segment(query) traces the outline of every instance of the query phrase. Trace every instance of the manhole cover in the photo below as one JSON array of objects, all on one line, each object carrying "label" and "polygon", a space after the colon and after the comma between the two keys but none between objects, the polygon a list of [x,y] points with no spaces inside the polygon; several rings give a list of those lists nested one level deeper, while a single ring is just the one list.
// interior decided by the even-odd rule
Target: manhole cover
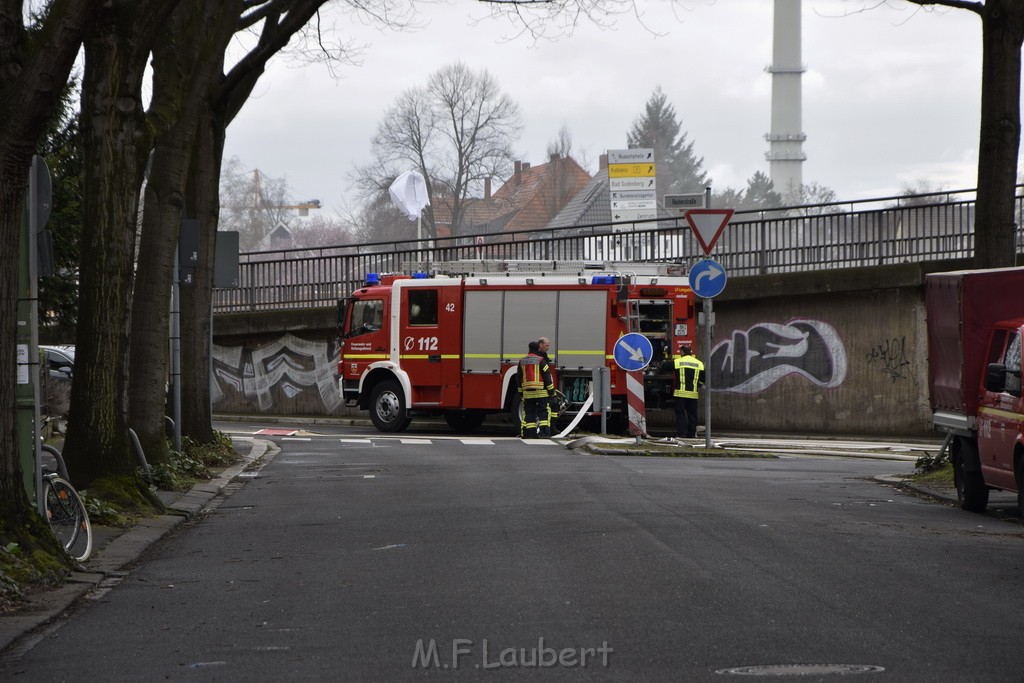
[{"label": "manhole cover", "polygon": [[763,665],[734,667],[716,670],[717,674],[724,674],[748,676],[812,676],[835,675],[846,675],[883,672],[884,668],[880,666],[870,665],[824,664],[783,664],[781,665]]}]

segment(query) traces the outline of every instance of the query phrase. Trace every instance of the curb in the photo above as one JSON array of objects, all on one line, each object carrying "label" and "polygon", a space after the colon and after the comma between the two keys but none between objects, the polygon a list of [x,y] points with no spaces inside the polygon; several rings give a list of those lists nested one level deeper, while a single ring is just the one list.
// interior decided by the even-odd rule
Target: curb
[{"label": "curb", "polygon": [[955,489],[949,490],[922,486],[900,476],[888,475],[877,475],[873,479],[883,484],[894,486],[899,491],[915,493],[942,503],[955,506],[959,505]]},{"label": "curb", "polygon": [[0,653],[4,652],[25,634],[49,623],[67,611],[78,600],[91,591],[104,588],[104,583],[115,584],[127,574],[123,569],[136,560],[142,553],[184,522],[198,514],[224,490],[226,486],[254,463],[262,460],[262,466],[271,461],[280,450],[271,442],[258,439],[236,437],[232,440],[251,442],[252,448],[242,461],[226,469],[210,481],[198,483],[167,507],[167,513],[156,517],[145,518],[113,538],[96,552],[84,565],[84,571],[72,572],[64,584],[52,590],[41,591],[29,597],[17,611],[0,615]]}]

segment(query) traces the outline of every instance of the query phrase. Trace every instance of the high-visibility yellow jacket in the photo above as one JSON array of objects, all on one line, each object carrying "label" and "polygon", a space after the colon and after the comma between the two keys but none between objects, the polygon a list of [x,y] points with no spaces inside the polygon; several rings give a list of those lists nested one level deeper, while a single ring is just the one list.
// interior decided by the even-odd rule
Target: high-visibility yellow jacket
[{"label": "high-visibility yellow jacket", "polygon": [[518,365],[519,383],[519,389],[524,399],[541,398],[547,398],[554,390],[553,381],[547,364],[541,356],[532,353],[521,358]]},{"label": "high-visibility yellow jacket", "polygon": [[673,383],[674,387],[673,396],[684,398],[698,398],[698,388],[703,385],[704,364],[691,354],[674,358],[673,366],[675,374]]}]

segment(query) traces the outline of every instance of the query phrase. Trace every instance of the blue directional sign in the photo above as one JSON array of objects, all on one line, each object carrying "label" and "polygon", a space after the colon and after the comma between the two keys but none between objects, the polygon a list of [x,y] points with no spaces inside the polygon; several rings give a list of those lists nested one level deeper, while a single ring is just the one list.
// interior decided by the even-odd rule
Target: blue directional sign
[{"label": "blue directional sign", "polygon": [[699,261],[690,268],[689,275],[690,287],[698,297],[710,299],[719,295],[725,288],[727,277],[724,267],[713,259],[704,259]]},{"label": "blue directional sign", "polygon": [[649,364],[653,355],[653,346],[649,339],[638,333],[630,333],[619,338],[614,347],[613,355],[618,366],[624,370],[629,371],[641,370]]}]

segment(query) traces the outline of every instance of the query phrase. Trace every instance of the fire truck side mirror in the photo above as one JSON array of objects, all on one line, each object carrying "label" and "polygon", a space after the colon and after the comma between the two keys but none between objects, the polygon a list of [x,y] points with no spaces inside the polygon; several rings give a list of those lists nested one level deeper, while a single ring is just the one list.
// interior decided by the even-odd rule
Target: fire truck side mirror
[{"label": "fire truck side mirror", "polygon": [[349,300],[348,298],[338,299],[337,306],[337,323],[336,323],[338,332],[341,333],[345,324],[347,311]]},{"label": "fire truck side mirror", "polygon": [[992,363],[987,366],[987,370],[985,378],[985,387],[987,391],[994,392],[1003,392],[1006,388],[1006,368],[1004,364]]}]

